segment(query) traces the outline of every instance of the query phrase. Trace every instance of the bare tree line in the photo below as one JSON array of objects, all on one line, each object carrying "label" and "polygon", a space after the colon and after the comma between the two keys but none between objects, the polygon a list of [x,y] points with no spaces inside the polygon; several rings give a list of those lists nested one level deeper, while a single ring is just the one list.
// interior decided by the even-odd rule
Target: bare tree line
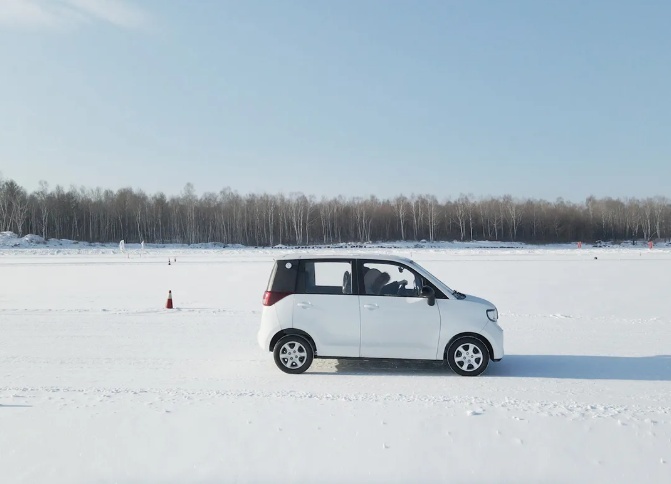
[{"label": "bare tree line", "polygon": [[13,181],[0,179],[0,231],[13,231],[19,235],[36,234],[43,237],[94,242],[107,242],[188,243],[215,242],[261,246],[324,244],[352,242],[414,240],[463,240],[519,241],[537,243],[605,240],[668,239],[671,235],[671,201],[665,197],[616,199],[588,197],[582,204],[561,200],[516,199],[509,196],[481,198],[463,194],[454,200],[440,200],[431,195],[398,196],[392,199],[366,198],[317,198],[300,193],[241,195],[227,188],[215,193],[196,194],[193,185],[187,184],[180,195],[168,197],[162,193],[148,195],[142,191],[126,188],[115,191],[72,187],[66,191],[60,185],[51,190],[46,182],[40,182],[40,189],[30,193]]}]

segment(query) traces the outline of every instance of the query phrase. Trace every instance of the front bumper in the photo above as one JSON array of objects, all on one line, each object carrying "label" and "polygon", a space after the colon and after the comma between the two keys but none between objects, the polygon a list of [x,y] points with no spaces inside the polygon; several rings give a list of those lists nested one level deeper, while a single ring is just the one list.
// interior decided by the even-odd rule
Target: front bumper
[{"label": "front bumper", "polygon": [[493,354],[489,357],[494,361],[500,361],[504,355],[504,331],[497,323],[490,322],[483,328],[482,332],[492,346]]}]

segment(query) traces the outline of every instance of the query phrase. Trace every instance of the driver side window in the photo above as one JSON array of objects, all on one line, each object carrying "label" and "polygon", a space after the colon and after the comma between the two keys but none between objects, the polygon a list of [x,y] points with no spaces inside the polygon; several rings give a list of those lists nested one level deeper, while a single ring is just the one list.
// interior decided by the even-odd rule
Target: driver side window
[{"label": "driver side window", "polygon": [[397,264],[385,262],[381,263],[366,262],[362,264],[364,294],[374,296],[419,297],[423,281],[421,276],[406,268]]}]

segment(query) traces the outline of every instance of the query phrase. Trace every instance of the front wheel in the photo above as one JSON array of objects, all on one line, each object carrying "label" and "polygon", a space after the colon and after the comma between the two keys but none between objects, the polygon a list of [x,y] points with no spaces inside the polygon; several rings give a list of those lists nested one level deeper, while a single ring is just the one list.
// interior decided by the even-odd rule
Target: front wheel
[{"label": "front wheel", "polygon": [[300,336],[294,335],[289,335],[280,339],[276,344],[273,351],[275,362],[279,369],[287,373],[294,374],[299,374],[305,372],[310,366],[314,358],[312,347],[305,339]]},{"label": "front wheel", "polygon": [[485,344],[477,338],[468,337],[458,339],[451,344],[447,350],[447,361],[450,368],[456,373],[462,376],[477,376],[484,372],[488,365],[489,361],[489,353]]}]

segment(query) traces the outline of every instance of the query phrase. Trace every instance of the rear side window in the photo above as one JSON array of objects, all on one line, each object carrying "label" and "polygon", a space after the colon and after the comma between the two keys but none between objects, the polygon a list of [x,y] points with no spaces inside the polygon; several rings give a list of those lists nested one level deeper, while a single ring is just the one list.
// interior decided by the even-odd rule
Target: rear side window
[{"label": "rear side window", "polygon": [[301,261],[298,280],[298,292],[308,294],[353,295],[352,286],[352,265],[351,261]]},{"label": "rear side window", "polygon": [[267,290],[272,292],[293,293],[296,289],[296,285],[299,266],[298,261],[292,260],[281,260],[276,262],[271,274]]}]

